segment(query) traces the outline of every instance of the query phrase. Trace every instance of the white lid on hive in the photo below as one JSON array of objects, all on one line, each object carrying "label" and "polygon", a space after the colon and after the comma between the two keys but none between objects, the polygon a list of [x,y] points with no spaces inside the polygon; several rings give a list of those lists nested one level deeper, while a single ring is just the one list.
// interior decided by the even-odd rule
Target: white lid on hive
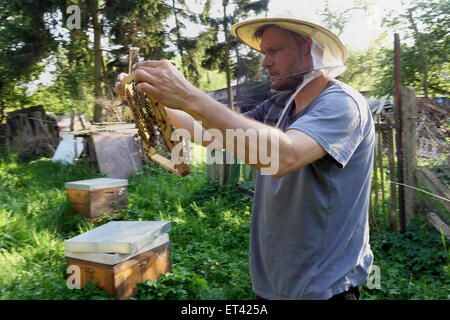
[{"label": "white lid on hive", "polygon": [[126,179],[103,178],[97,178],[93,179],[84,180],[69,182],[65,183],[65,188],[70,189],[85,190],[90,191],[98,189],[102,189],[118,187],[127,186],[129,181]]},{"label": "white lid on hive", "polygon": [[165,233],[159,237],[133,254],[110,253],[98,252],[81,252],[65,251],[65,256],[67,257],[79,259],[87,261],[95,262],[110,265],[114,265],[148,251],[158,247],[164,244],[167,244],[166,251],[168,249],[169,243],[169,237],[168,233]]},{"label": "white lid on hive", "polygon": [[64,243],[66,251],[79,252],[97,252],[110,253],[133,254],[142,248],[148,245],[153,241],[165,233],[170,231],[170,221],[111,221],[101,226],[67,240]]}]

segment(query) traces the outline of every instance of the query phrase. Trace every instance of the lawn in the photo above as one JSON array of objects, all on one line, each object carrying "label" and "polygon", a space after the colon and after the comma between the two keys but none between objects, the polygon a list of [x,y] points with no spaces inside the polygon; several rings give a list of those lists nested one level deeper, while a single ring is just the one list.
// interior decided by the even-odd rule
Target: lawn
[{"label": "lawn", "polygon": [[[68,289],[66,283],[66,268],[63,241],[114,219],[131,220],[170,220],[172,229],[170,235],[172,272],[163,276],[158,281],[150,281],[139,284],[140,293],[134,299],[253,299],[248,269],[248,247],[251,209],[252,201],[232,186],[221,186],[207,181],[205,163],[199,162],[192,166],[192,174],[181,179],[152,164],[147,164],[144,171],[135,173],[129,178],[128,195],[128,206],[118,218],[108,217],[97,223],[89,223],[82,216],[75,214],[64,188],[64,182],[101,177],[97,167],[81,163],[75,166],[51,162],[50,158],[20,159],[14,154],[6,154],[1,150],[0,155],[0,299],[107,299],[106,293],[93,284],[82,290]],[[398,234],[388,231],[388,217],[379,216],[379,230],[371,230],[371,244],[375,257],[375,263],[380,269],[380,287],[371,289],[364,283],[361,299],[450,299],[450,276],[448,243],[421,218],[416,219],[404,234]]]}]

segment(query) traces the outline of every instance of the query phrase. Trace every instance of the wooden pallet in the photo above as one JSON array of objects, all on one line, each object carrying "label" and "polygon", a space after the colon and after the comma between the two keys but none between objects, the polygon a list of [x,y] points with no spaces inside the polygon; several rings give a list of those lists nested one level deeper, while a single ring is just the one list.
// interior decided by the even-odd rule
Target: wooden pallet
[{"label": "wooden pallet", "polygon": [[125,91],[129,106],[132,112],[132,116],[138,130],[139,136],[149,159],[165,168],[180,177],[184,177],[190,173],[190,168],[184,159],[182,149],[179,155],[180,159],[180,163],[175,163],[171,160],[157,153],[156,146],[160,137],[168,152],[172,152],[173,148],[181,141],[172,141],[172,136],[174,129],[166,113],[164,106],[154,99],[146,94],[135,89],[134,75],[131,71],[131,67],[137,62],[139,48],[131,48],[129,59],[129,75],[121,81]]}]

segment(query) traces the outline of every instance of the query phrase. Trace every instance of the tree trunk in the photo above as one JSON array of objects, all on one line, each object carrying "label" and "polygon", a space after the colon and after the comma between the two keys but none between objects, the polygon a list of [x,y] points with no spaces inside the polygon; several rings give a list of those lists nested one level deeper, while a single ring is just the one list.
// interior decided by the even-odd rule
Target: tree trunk
[{"label": "tree trunk", "polygon": [[234,111],[233,96],[233,92],[231,84],[231,73],[229,59],[229,46],[228,27],[226,9],[227,4],[228,6],[228,0],[223,0],[224,17],[223,24],[224,31],[225,35],[225,50],[226,52],[225,57],[226,77],[227,85],[228,105],[231,110]]},{"label": "tree trunk", "polygon": [[95,97],[96,101],[94,107],[94,122],[101,122],[103,117],[102,114],[103,113],[102,106],[99,100],[103,98],[103,81],[102,72],[103,58],[101,48],[101,42],[102,28],[99,16],[98,7],[98,0],[87,1],[91,14],[93,23],[94,35],[94,60],[95,82]]},{"label": "tree trunk", "polygon": [[103,78],[102,79],[102,83],[104,88],[104,92],[109,100],[113,101],[115,96],[114,91],[114,86],[115,80],[111,81],[111,79],[108,79],[108,70],[106,60],[104,56],[102,54],[102,74]]},{"label": "tree trunk", "polygon": [[0,124],[3,123],[3,122],[6,117],[5,111],[6,107],[6,100],[2,98],[0,98]]},{"label": "tree trunk", "polygon": [[174,14],[175,21],[176,33],[175,31],[177,47],[179,51],[181,59],[182,68],[184,76],[187,77],[186,66],[183,47],[181,43],[181,35],[179,25],[179,23],[176,10],[176,4],[175,0],[172,0],[173,16]]}]

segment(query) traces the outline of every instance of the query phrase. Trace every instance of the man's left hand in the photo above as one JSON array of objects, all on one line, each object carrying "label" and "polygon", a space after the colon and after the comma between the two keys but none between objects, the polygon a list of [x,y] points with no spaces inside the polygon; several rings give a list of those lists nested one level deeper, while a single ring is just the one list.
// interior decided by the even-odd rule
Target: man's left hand
[{"label": "man's left hand", "polygon": [[168,61],[149,60],[147,61],[139,62],[134,65],[132,69],[135,75],[134,79],[137,85],[137,90],[142,90],[155,99],[164,105],[170,108],[179,109],[189,112],[188,106],[193,97],[201,91],[194,86]]}]

